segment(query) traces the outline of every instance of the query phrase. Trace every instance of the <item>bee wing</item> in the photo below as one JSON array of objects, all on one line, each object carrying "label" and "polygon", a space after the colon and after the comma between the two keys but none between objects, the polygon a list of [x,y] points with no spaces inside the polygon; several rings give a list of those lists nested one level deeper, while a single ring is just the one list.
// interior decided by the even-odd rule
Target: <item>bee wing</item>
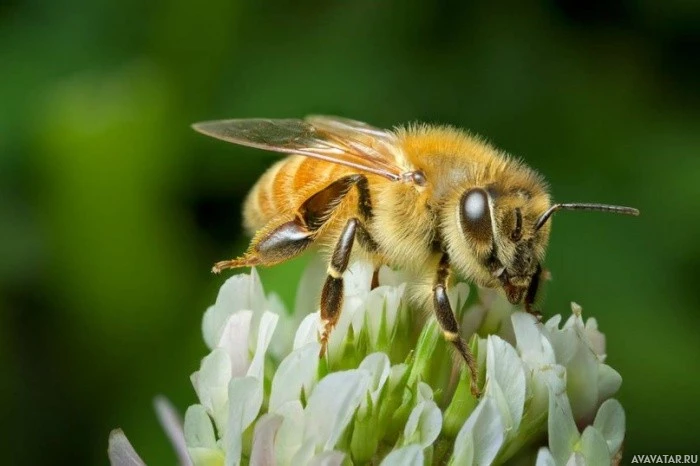
[{"label": "bee wing", "polygon": [[366,123],[359,121],[341,117],[324,115],[309,115],[304,120],[310,123],[317,128],[337,132],[341,134],[345,134],[360,133],[377,138],[384,141],[394,143],[396,139],[395,135],[389,131],[375,127]]},{"label": "bee wing", "polygon": [[394,181],[401,179],[401,175],[405,170],[399,165],[400,151],[392,133],[352,120],[330,117],[313,116],[307,120],[293,119],[239,119],[202,122],[192,125],[196,131],[212,137],[236,144],[284,153],[302,155],[376,174]]}]

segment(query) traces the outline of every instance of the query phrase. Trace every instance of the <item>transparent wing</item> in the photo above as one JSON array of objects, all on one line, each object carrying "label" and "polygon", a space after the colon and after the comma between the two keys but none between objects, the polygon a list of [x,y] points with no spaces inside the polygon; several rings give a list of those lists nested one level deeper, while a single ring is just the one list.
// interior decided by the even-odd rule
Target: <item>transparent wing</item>
[{"label": "transparent wing", "polygon": [[320,117],[314,116],[307,120],[293,119],[240,119],[203,122],[194,124],[192,128],[206,135],[232,143],[278,152],[302,155],[353,168],[382,176],[394,181],[399,180],[406,169],[400,165],[402,158],[397,156],[400,152],[392,133],[356,121],[332,117]]},{"label": "transparent wing", "polygon": [[389,131],[381,129],[360,121],[335,116],[319,115],[309,115],[304,120],[318,128],[343,134],[358,133],[377,138],[384,141],[394,143],[396,139],[395,135]]}]

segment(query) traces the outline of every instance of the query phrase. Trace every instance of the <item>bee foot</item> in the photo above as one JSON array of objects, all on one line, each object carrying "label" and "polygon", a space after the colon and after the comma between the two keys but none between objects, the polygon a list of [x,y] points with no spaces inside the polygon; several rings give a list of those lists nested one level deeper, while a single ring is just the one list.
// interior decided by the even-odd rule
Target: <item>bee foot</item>
[{"label": "bee foot", "polygon": [[478,399],[481,397],[482,393],[478,386],[476,381],[474,377],[473,379],[472,377],[470,385],[470,390],[473,396]]},{"label": "bee foot", "polygon": [[212,273],[217,274],[226,269],[230,269],[244,267],[251,267],[260,263],[260,261],[254,257],[243,257],[231,260],[220,261],[214,264],[212,268]]}]

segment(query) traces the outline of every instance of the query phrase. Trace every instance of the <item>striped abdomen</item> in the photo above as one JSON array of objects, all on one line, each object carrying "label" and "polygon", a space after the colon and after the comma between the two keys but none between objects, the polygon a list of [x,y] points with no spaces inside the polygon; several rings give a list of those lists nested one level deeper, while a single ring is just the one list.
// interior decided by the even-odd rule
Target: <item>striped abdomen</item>
[{"label": "striped abdomen", "polygon": [[277,162],[265,172],[251,190],[244,204],[244,226],[251,235],[275,218],[291,219],[296,211],[303,202],[317,192],[339,178],[355,172],[350,168],[303,156],[291,155]]}]

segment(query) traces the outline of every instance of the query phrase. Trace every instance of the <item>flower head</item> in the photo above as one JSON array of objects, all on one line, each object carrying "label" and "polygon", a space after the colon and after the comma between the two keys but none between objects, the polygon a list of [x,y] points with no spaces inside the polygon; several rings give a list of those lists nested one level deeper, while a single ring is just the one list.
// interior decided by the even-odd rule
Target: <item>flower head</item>
[{"label": "flower head", "polygon": [[[294,312],[288,313],[277,296],[265,294],[256,271],[231,277],[221,288],[215,304],[206,311],[203,322],[204,339],[211,351],[191,378],[199,403],[189,407],[181,429],[175,415],[161,416],[174,443],[189,454],[180,462],[198,465],[274,464],[279,465],[402,464],[498,464],[546,444],[537,455],[538,464],[594,464],[604,458],[609,462],[619,455],[624,434],[624,413],[619,403],[610,398],[620,386],[621,376],[605,363],[605,340],[593,318],[583,322],[580,306],[572,305],[573,314],[561,328],[559,315],[542,324],[528,314],[518,312],[497,293],[486,289],[473,294],[464,282],[451,287],[450,300],[467,334],[474,334],[469,343],[479,363],[483,397],[475,400],[469,388],[470,374],[461,361],[454,358],[434,319],[410,308],[405,299],[405,282],[400,274],[383,267],[378,288],[370,289],[372,267],[366,263],[354,263],[344,275],[346,297],[339,322],[331,335],[326,358],[319,359],[319,312],[307,314],[323,275],[312,267],[305,275]],[[122,433],[117,431],[109,440],[112,464],[140,464],[128,461],[138,457]]]}]

